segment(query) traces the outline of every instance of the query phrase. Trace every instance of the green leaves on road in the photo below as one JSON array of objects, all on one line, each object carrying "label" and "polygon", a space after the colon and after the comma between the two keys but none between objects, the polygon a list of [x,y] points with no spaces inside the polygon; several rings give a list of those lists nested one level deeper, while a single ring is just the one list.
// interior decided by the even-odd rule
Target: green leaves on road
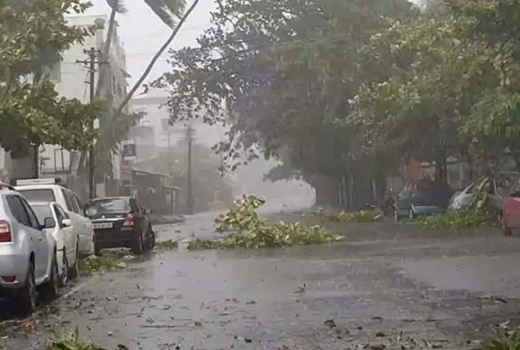
[{"label": "green leaves on road", "polygon": [[252,196],[244,196],[238,207],[232,210],[216,219],[216,231],[222,233],[229,232],[228,236],[222,239],[206,240],[199,239],[191,241],[188,245],[188,249],[192,250],[207,249],[227,249],[239,248],[256,249],[264,247],[270,248],[277,247],[286,247],[296,245],[301,245],[322,244],[331,243],[342,239],[341,237],[333,235],[324,229],[318,226],[307,226],[296,223],[282,223],[272,224],[268,223],[266,219],[262,219],[256,211],[261,206],[265,203],[264,199]]},{"label": "green leaves on road", "polygon": [[123,256],[115,254],[105,254],[107,255],[97,256],[93,255],[88,257],[85,259],[80,261],[80,271],[85,275],[90,275],[94,273],[101,272],[114,269],[122,269],[127,267],[127,263],[125,262],[134,258],[134,256],[130,255],[125,255]]},{"label": "green leaves on road", "polygon": [[341,211],[328,211],[322,208],[320,208],[316,211],[312,213],[325,223],[333,222],[352,223],[374,222],[379,220],[383,218],[383,213],[378,210],[363,210],[351,212]]}]

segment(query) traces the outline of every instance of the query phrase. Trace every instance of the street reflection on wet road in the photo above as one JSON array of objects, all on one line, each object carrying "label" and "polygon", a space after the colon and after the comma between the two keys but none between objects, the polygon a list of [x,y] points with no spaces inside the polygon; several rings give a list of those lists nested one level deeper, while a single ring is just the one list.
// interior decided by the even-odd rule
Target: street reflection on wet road
[{"label": "street reflection on wet road", "polygon": [[[357,236],[352,241],[329,246],[298,247],[284,250],[187,252],[182,246],[178,251],[159,252],[129,265],[127,269],[109,272],[101,276],[79,281],[85,284],[80,290],[54,303],[51,316],[41,312],[35,332],[27,334],[2,331],[10,336],[0,340],[0,344],[9,349],[43,349],[43,342],[56,330],[78,328],[82,336],[110,349],[122,343],[132,349],[280,349],[342,349],[364,344],[380,343],[404,330],[406,335],[464,346],[468,330],[473,330],[485,317],[506,314],[504,306],[481,298],[483,292],[470,283],[465,286],[436,283],[452,268],[460,266],[468,271],[486,263],[489,254],[504,255],[520,252],[520,240],[501,237],[463,236],[446,239],[405,236],[395,239],[395,227],[369,225],[359,225],[351,234]],[[189,217],[186,223],[159,228],[161,239],[203,237],[214,235],[211,226],[212,216]],[[500,281],[509,288],[508,311],[519,310],[520,283],[510,281],[519,273],[509,272],[510,280]],[[519,271],[497,263],[492,269],[495,276],[505,269]],[[469,257],[473,256],[471,264],[458,264]],[[518,264],[510,258],[508,264]]]}]

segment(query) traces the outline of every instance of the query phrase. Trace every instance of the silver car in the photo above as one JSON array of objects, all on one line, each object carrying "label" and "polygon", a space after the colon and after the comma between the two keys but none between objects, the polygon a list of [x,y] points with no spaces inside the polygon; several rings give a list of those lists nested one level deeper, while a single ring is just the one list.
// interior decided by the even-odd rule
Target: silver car
[{"label": "silver car", "polygon": [[57,296],[59,289],[59,276],[56,251],[56,242],[52,236],[51,230],[43,230],[55,226],[54,218],[45,218],[43,226],[38,220],[33,210],[24,197],[7,185],[0,183],[0,298],[7,298],[12,300],[12,304],[20,314],[27,315],[33,313],[36,307],[38,291],[42,299],[50,300]]}]

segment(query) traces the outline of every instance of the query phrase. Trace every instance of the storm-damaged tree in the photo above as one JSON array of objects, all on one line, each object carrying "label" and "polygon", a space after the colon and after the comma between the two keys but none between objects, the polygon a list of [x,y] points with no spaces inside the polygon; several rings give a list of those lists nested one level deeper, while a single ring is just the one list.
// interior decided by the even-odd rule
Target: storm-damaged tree
[{"label": "storm-damaged tree", "polygon": [[487,168],[490,161],[502,158],[506,149],[511,150],[519,171],[520,163],[517,155],[520,147],[517,135],[520,130],[519,107],[519,74],[518,55],[520,46],[517,37],[520,33],[516,21],[520,16],[520,10],[507,1],[497,0],[488,0],[480,2],[443,0],[443,11],[433,16],[425,16],[411,24],[394,26],[379,38],[392,48],[392,54],[406,53],[412,60],[409,71],[391,77],[383,83],[363,86],[356,100],[356,107],[349,120],[362,126],[359,130],[366,147],[372,153],[391,151],[404,157],[435,163],[437,182],[447,182],[446,164],[448,155],[463,160],[475,168]]},{"label": "storm-damaged tree", "polygon": [[89,5],[80,0],[35,0],[14,3],[1,0],[0,5],[0,122],[0,145],[14,157],[25,157],[31,150],[43,144],[61,145],[64,149],[84,149],[93,137],[93,132],[87,128],[90,122],[99,112],[102,103],[84,105],[78,99],[67,99],[59,96],[49,78],[48,71],[50,65],[61,58],[59,53],[91,34],[90,29],[84,29],[68,26],[63,15],[69,13],[83,13]]},{"label": "storm-damaged tree", "polygon": [[231,125],[229,142],[220,145],[219,151],[226,153],[225,158],[229,163],[237,159],[242,151],[260,148],[266,158],[278,157],[290,163],[297,173],[315,187],[319,203],[352,207],[358,206],[374,197],[370,180],[375,176],[372,159],[360,158],[359,141],[350,126],[342,122],[350,112],[349,99],[356,95],[359,85],[366,81],[381,81],[391,74],[393,67],[387,65],[383,51],[370,56],[363,51],[373,32],[385,29],[397,20],[415,16],[417,12],[408,1],[342,1],[338,0],[312,1],[295,0],[273,1],[230,0],[218,2],[217,10],[212,14],[212,26],[199,40],[200,47],[171,52],[172,69],[155,82],[156,87],[168,87],[171,93],[168,103],[173,115],[179,118],[191,118],[201,115],[207,123],[225,122]]},{"label": "storm-damaged tree", "polygon": [[[118,147],[118,140],[126,137],[130,126],[135,124],[136,120],[132,118],[133,113],[125,110],[127,106],[133,96],[142,85],[161,55],[171,43],[188,17],[198,4],[200,0],[195,0],[185,12],[186,0],[145,0],[145,2],[161,21],[170,28],[172,32],[165,42],[151,59],[148,65],[136,82],[120,103],[112,108],[107,109],[105,115],[105,127],[101,130],[98,141],[105,146],[96,146],[97,151],[106,152],[107,148],[117,153]],[[111,45],[116,23],[116,16],[126,12],[125,4],[125,0],[106,0],[111,9],[107,32],[107,36],[101,49],[100,59],[104,61],[109,61]],[[105,86],[109,78],[106,65],[101,65],[95,92],[96,99],[102,97]],[[104,163],[111,158],[111,154],[105,154],[97,153],[97,159],[104,159]],[[83,151],[80,161],[80,167],[86,166],[87,153]],[[124,129],[120,126],[129,126]],[[113,137],[116,133],[118,137]],[[107,169],[107,165],[103,168]]]}]

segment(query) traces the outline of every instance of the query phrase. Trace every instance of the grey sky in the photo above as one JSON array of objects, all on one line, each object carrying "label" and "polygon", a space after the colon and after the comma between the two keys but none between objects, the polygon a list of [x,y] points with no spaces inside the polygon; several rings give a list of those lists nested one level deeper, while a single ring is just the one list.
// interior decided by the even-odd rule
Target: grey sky
[{"label": "grey sky", "polygon": [[[119,35],[125,47],[127,56],[127,68],[132,77],[130,80],[130,87],[144,70],[155,52],[164,42],[172,31],[162,23],[147,6],[144,0],[126,0],[125,5],[128,11],[127,13],[118,17],[118,22],[120,26],[118,29]],[[193,45],[197,37],[201,34],[203,30],[209,27],[209,14],[214,5],[213,0],[201,0],[198,6],[193,12],[186,22],[171,46],[173,48],[178,48]],[[110,15],[110,10],[105,0],[90,0],[95,6],[87,12],[91,15]],[[166,52],[160,60],[155,66],[148,80],[155,78],[168,69],[166,62],[167,55]],[[188,5],[192,2],[188,0]]]}]

